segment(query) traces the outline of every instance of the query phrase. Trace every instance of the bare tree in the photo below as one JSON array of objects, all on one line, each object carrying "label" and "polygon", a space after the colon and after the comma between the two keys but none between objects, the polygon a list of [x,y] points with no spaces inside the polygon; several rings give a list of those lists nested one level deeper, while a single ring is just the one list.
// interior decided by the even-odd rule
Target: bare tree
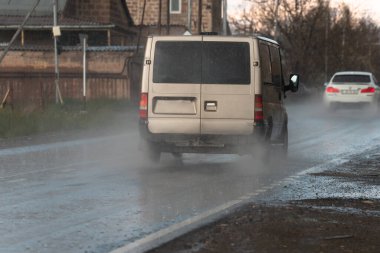
[{"label": "bare tree", "polygon": [[289,71],[301,73],[303,84],[309,86],[317,86],[321,87],[323,82],[335,72],[341,70],[365,70],[373,72],[380,77],[379,42],[379,27],[368,17],[359,19],[354,16],[347,5],[342,5],[336,8],[332,8],[328,0],[281,0],[278,5],[276,0],[259,1],[253,0],[253,8],[245,11],[240,17],[230,18],[237,34],[249,34],[258,33],[274,37],[275,26],[277,29],[276,39],[282,44],[284,57],[286,61],[286,66],[290,66]]}]

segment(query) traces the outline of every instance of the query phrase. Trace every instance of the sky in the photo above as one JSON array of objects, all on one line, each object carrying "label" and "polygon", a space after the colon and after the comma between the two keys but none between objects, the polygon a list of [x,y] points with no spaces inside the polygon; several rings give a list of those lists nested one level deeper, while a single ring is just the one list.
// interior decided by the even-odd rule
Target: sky
[{"label": "sky", "polygon": [[[331,0],[331,4],[337,5],[340,3],[345,3],[349,5],[352,9],[354,11],[358,11],[358,14],[363,13],[361,14],[366,14],[372,17],[372,19],[380,24],[380,0],[360,0],[362,1],[354,0]],[[228,11],[229,15],[233,15],[246,7],[246,9],[250,5],[249,1],[245,0],[227,0],[228,2]]]}]

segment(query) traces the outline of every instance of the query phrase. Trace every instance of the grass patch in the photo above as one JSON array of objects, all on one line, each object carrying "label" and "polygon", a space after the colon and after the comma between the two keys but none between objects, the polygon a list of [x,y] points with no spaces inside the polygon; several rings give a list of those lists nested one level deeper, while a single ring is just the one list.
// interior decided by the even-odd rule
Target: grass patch
[{"label": "grass patch", "polygon": [[109,126],[110,123],[118,120],[122,121],[126,116],[127,111],[131,113],[135,108],[129,102],[124,100],[120,101],[114,100],[98,100],[88,101],[85,108],[81,101],[75,100],[66,100],[64,105],[50,105],[43,110],[35,110],[31,112],[26,112],[26,110],[6,108],[0,110],[0,137],[5,138],[30,135],[40,133],[79,129],[85,129]]}]

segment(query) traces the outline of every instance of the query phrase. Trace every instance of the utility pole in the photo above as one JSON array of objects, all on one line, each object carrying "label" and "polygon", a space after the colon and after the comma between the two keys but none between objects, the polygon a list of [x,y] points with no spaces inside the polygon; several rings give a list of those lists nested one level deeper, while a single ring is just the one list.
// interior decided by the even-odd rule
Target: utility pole
[{"label": "utility pole", "polygon": [[198,22],[197,26],[198,26],[197,28],[199,35],[202,31],[202,0],[198,0]]},{"label": "utility pole", "polygon": [[192,12],[192,0],[188,0],[188,13],[187,13],[188,15],[187,20],[188,18],[187,22],[187,26],[188,32],[192,33],[192,26],[191,22]]},{"label": "utility pole", "polygon": [[81,34],[79,35],[83,46],[83,109],[84,113],[86,111],[87,95],[87,57],[87,44],[88,36],[85,34]]},{"label": "utility pole", "polygon": [[227,0],[223,0],[223,8],[222,6],[223,12],[223,35],[226,36],[227,34]]},{"label": "utility pole", "polygon": [[161,35],[162,18],[162,0],[159,0],[159,4],[158,17],[158,27],[159,35]]},{"label": "utility pole", "polygon": [[345,52],[346,36],[346,28],[347,22],[347,18],[346,16],[344,22],[343,26],[342,39],[342,43],[341,60],[341,67],[343,68],[345,65],[344,61],[345,59]]},{"label": "utility pole", "polygon": [[54,48],[55,68],[55,101],[56,103],[61,102],[59,103],[63,104],[63,101],[59,87],[59,66],[58,51],[58,38],[61,34],[60,29],[57,24],[58,23],[57,18],[57,0],[53,0],[53,28],[54,44]]},{"label": "utility pole", "polygon": [[274,39],[277,40],[278,40],[278,13],[280,1],[279,0],[275,0],[275,18],[274,23],[275,21],[274,26]]},{"label": "utility pole", "polygon": [[328,78],[328,43],[330,24],[330,12],[329,1],[327,1],[326,7],[327,11],[325,23],[325,74],[325,83],[329,80],[327,80]]},{"label": "utility pole", "polygon": [[140,41],[141,39],[142,33],[144,22],[145,15],[146,5],[147,0],[144,0],[143,8],[142,13],[140,25],[138,39],[136,49],[136,53],[138,53],[140,45]]},{"label": "utility pole", "polygon": [[172,1],[168,0],[167,1],[167,35],[171,34],[170,33],[170,5],[171,3],[170,2]]}]

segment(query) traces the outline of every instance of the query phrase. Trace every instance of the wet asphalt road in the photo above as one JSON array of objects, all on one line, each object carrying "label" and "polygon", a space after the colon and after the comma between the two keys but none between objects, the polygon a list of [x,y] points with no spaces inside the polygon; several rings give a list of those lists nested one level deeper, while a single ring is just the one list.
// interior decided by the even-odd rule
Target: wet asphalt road
[{"label": "wet asphalt road", "polygon": [[290,146],[288,161],[278,160],[270,166],[253,162],[250,158],[231,155],[185,155],[182,164],[169,155],[164,155],[161,164],[152,166],[148,164],[137,150],[138,132],[135,128],[113,135],[10,148],[0,149],[0,252],[106,252],[227,202],[238,199],[249,192],[253,192],[284,178],[317,165],[352,154],[358,153],[377,144],[380,137],[380,114],[359,110],[343,110],[332,113],[328,113],[316,103],[304,103],[300,105],[288,105]]}]

